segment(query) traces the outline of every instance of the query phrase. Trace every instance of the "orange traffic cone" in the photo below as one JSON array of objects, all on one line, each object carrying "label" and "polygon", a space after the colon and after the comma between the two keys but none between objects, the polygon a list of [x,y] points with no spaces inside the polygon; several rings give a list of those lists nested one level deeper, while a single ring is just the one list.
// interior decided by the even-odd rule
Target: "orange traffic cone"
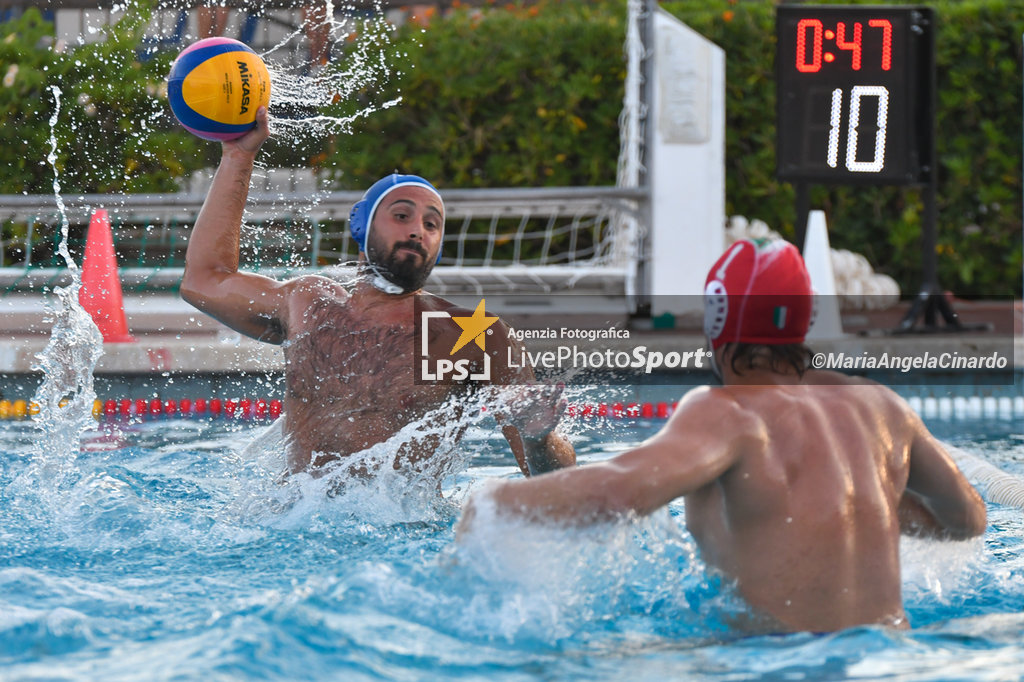
[{"label": "orange traffic cone", "polygon": [[136,340],[128,331],[122,296],[122,290],[118,272],[108,212],[104,209],[98,209],[93,214],[88,231],[82,271],[82,286],[79,292],[79,302],[91,316],[99,329],[106,343],[131,342]]}]

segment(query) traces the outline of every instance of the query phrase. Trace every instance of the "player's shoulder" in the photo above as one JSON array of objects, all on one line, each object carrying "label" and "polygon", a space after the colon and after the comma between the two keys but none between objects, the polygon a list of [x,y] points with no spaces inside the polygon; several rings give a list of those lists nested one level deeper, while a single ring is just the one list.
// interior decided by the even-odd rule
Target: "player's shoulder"
[{"label": "player's shoulder", "polygon": [[695,416],[702,418],[713,416],[718,420],[735,419],[745,415],[749,417],[754,412],[737,396],[735,391],[723,386],[701,386],[688,391],[677,404],[677,411],[686,411]]},{"label": "player's shoulder", "polygon": [[877,381],[865,377],[850,375],[832,371],[812,371],[805,374],[804,383],[811,386],[838,387],[838,393],[832,392],[832,397],[837,396],[845,402],[859,403],[863,409],[876,413],[880,418],[887,420],[903,419],[913,415],[913,410],[904,398],[892,388]]},{"label": "player's shoulder", "polygon": [[874,399],[903,401],[893,389],[877,381],[863,376],[849,375],[839,372],[828,370],[811,370],[804,375],[804,384],[827,386],[831,385],[856,387],[858,394],[870,395]]},{"label": "player's shoulder", "polygon": [[327,296],[348,298],[350,294],[345,286],[340,282],[320,274],[306,274],[285,281],[283,285],[290,295],[309,296]]},{"label": "player's shoulder", "polygon": [[765,415],[752,406],[727,387],[702,386],[690,390],[678,403],[670,422],[672,427],[685,433],[712,432],[718,437],[736,438],[761,437],[766,432]]}]

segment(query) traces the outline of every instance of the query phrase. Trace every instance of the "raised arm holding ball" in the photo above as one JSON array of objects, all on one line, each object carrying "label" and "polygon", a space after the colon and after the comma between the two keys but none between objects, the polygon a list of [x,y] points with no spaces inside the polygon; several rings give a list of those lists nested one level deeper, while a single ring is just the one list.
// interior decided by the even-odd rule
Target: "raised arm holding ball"
[{"label": "raised arm holding ball", "polygon": [[[419,360],[415,310],[442,311],[454,317],[470,317],[475,314],[421,289],[441,253],[445,210],[440,194],[428,181],[413,175],[389,175],[374,184],[354,207],[350,228],[361,249],[355,285],[347,285],[321,275],[307,275],[283,282],[239,269],[240,231],[256,154],[269,135],[268,114],[262,105],[256,113],[255,128],[240,138],[222,143],[222,159],[188,243],[181,293],[184,299],[229,327],[255,339],[284,346],[285,366],[284,432],[288,440],[288,466],[295,472],[319,467],[392,438],[407,425],[433,413],[435,419],[458,420],[462,396],[479,387],[471,383],[431,384],[416,382],[415,365]],[[560,417],[558,392],[526,386],[511,390],[539,391],[548,399],[524,401],[495,415],[524,475],[575,464],[574,448],[554,430]],[[454,440],[427,429],[424,437],[400,443],[395,466],[438,471],[436,457],[451,457],[462,429],[457,428]],[[508,331],[499,320],[484,352],[491,356],[491,385],[529,384],[533,378],[529,369],[507,367]],[[459,328],[450,325],[430,335],[430,347],[446,357],[459,340]],[[480,351],[470,342],[452,356],[478,362]]]}]

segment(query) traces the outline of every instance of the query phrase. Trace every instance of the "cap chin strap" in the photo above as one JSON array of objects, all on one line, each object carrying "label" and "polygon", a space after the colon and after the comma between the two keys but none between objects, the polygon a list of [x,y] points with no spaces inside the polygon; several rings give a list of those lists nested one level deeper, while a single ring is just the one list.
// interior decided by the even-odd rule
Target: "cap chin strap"
[{"label": "cap chin strap", "polygon": [[386,278],[382,271],[381,267],[374,263],[367,261],[364,266],[371,272],[370,284],[375,288],[384,293],[391,295],[400,295],[405,293],[404,289]]},{"label": "cap chin strap", "polygon": [[375,273],[371,281],[372,286],[381,291],[387,294],[394,295],[399,295],[405,293],[403,288],[391,282],[378,273]]}]

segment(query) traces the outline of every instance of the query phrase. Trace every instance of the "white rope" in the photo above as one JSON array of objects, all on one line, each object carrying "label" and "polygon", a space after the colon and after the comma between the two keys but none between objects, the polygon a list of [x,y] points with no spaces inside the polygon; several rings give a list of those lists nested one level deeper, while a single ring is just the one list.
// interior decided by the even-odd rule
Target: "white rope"
[{"label": "white rope", "polygon": [[[624,52],[627,64],[624,91],[623,107],[619,117],[620,145],[616,185],[622,187],[638,187],[643,166],[644,144],[644,120],[646,116],[646,106],[643,100],[643,80],[642,65],[647,51],[654,49],[644,45],[640,27],[640,20],[645,11],[644,0],[627,0],[627,25]],[[637,261],[642,228],[636,217],[624,212],[618,212],[614,231],[615,239],[612,250],[612,264],[616,266],[634,266]],[[634,275],[627,279],[627,289],[631,291],[634,287]]]},{"label": "white rope", "polygon": [[638,187],[642,165],[642,146],[643,142],[642,121],[644,114],[644,104],[642,100],[643,77],[641,68],[644,56],[645,48],[640,31],[639,21],[644,9],[642,0],[629,0],[627,4],[627,27],[624,49],[627,65],[623,106],[619,119],[620,135],[620,153],[618,163],[617,185],[623,187]]},{"label": "white rope", "polygon": [[999,396],[956,396],[912,395],[906,398],[911,407],[924,418],[955,419],[991,419],[1014,420],[1024,419],[1024,396],[1003,395]]},{"label": "white rope", "polygon": [[981,458],[954,446],[946,445],[948,451],[966,478],[978,487],[984,499],[989,502],[1017,508],[1024,509],[1024,479],[1007,473]]}]

